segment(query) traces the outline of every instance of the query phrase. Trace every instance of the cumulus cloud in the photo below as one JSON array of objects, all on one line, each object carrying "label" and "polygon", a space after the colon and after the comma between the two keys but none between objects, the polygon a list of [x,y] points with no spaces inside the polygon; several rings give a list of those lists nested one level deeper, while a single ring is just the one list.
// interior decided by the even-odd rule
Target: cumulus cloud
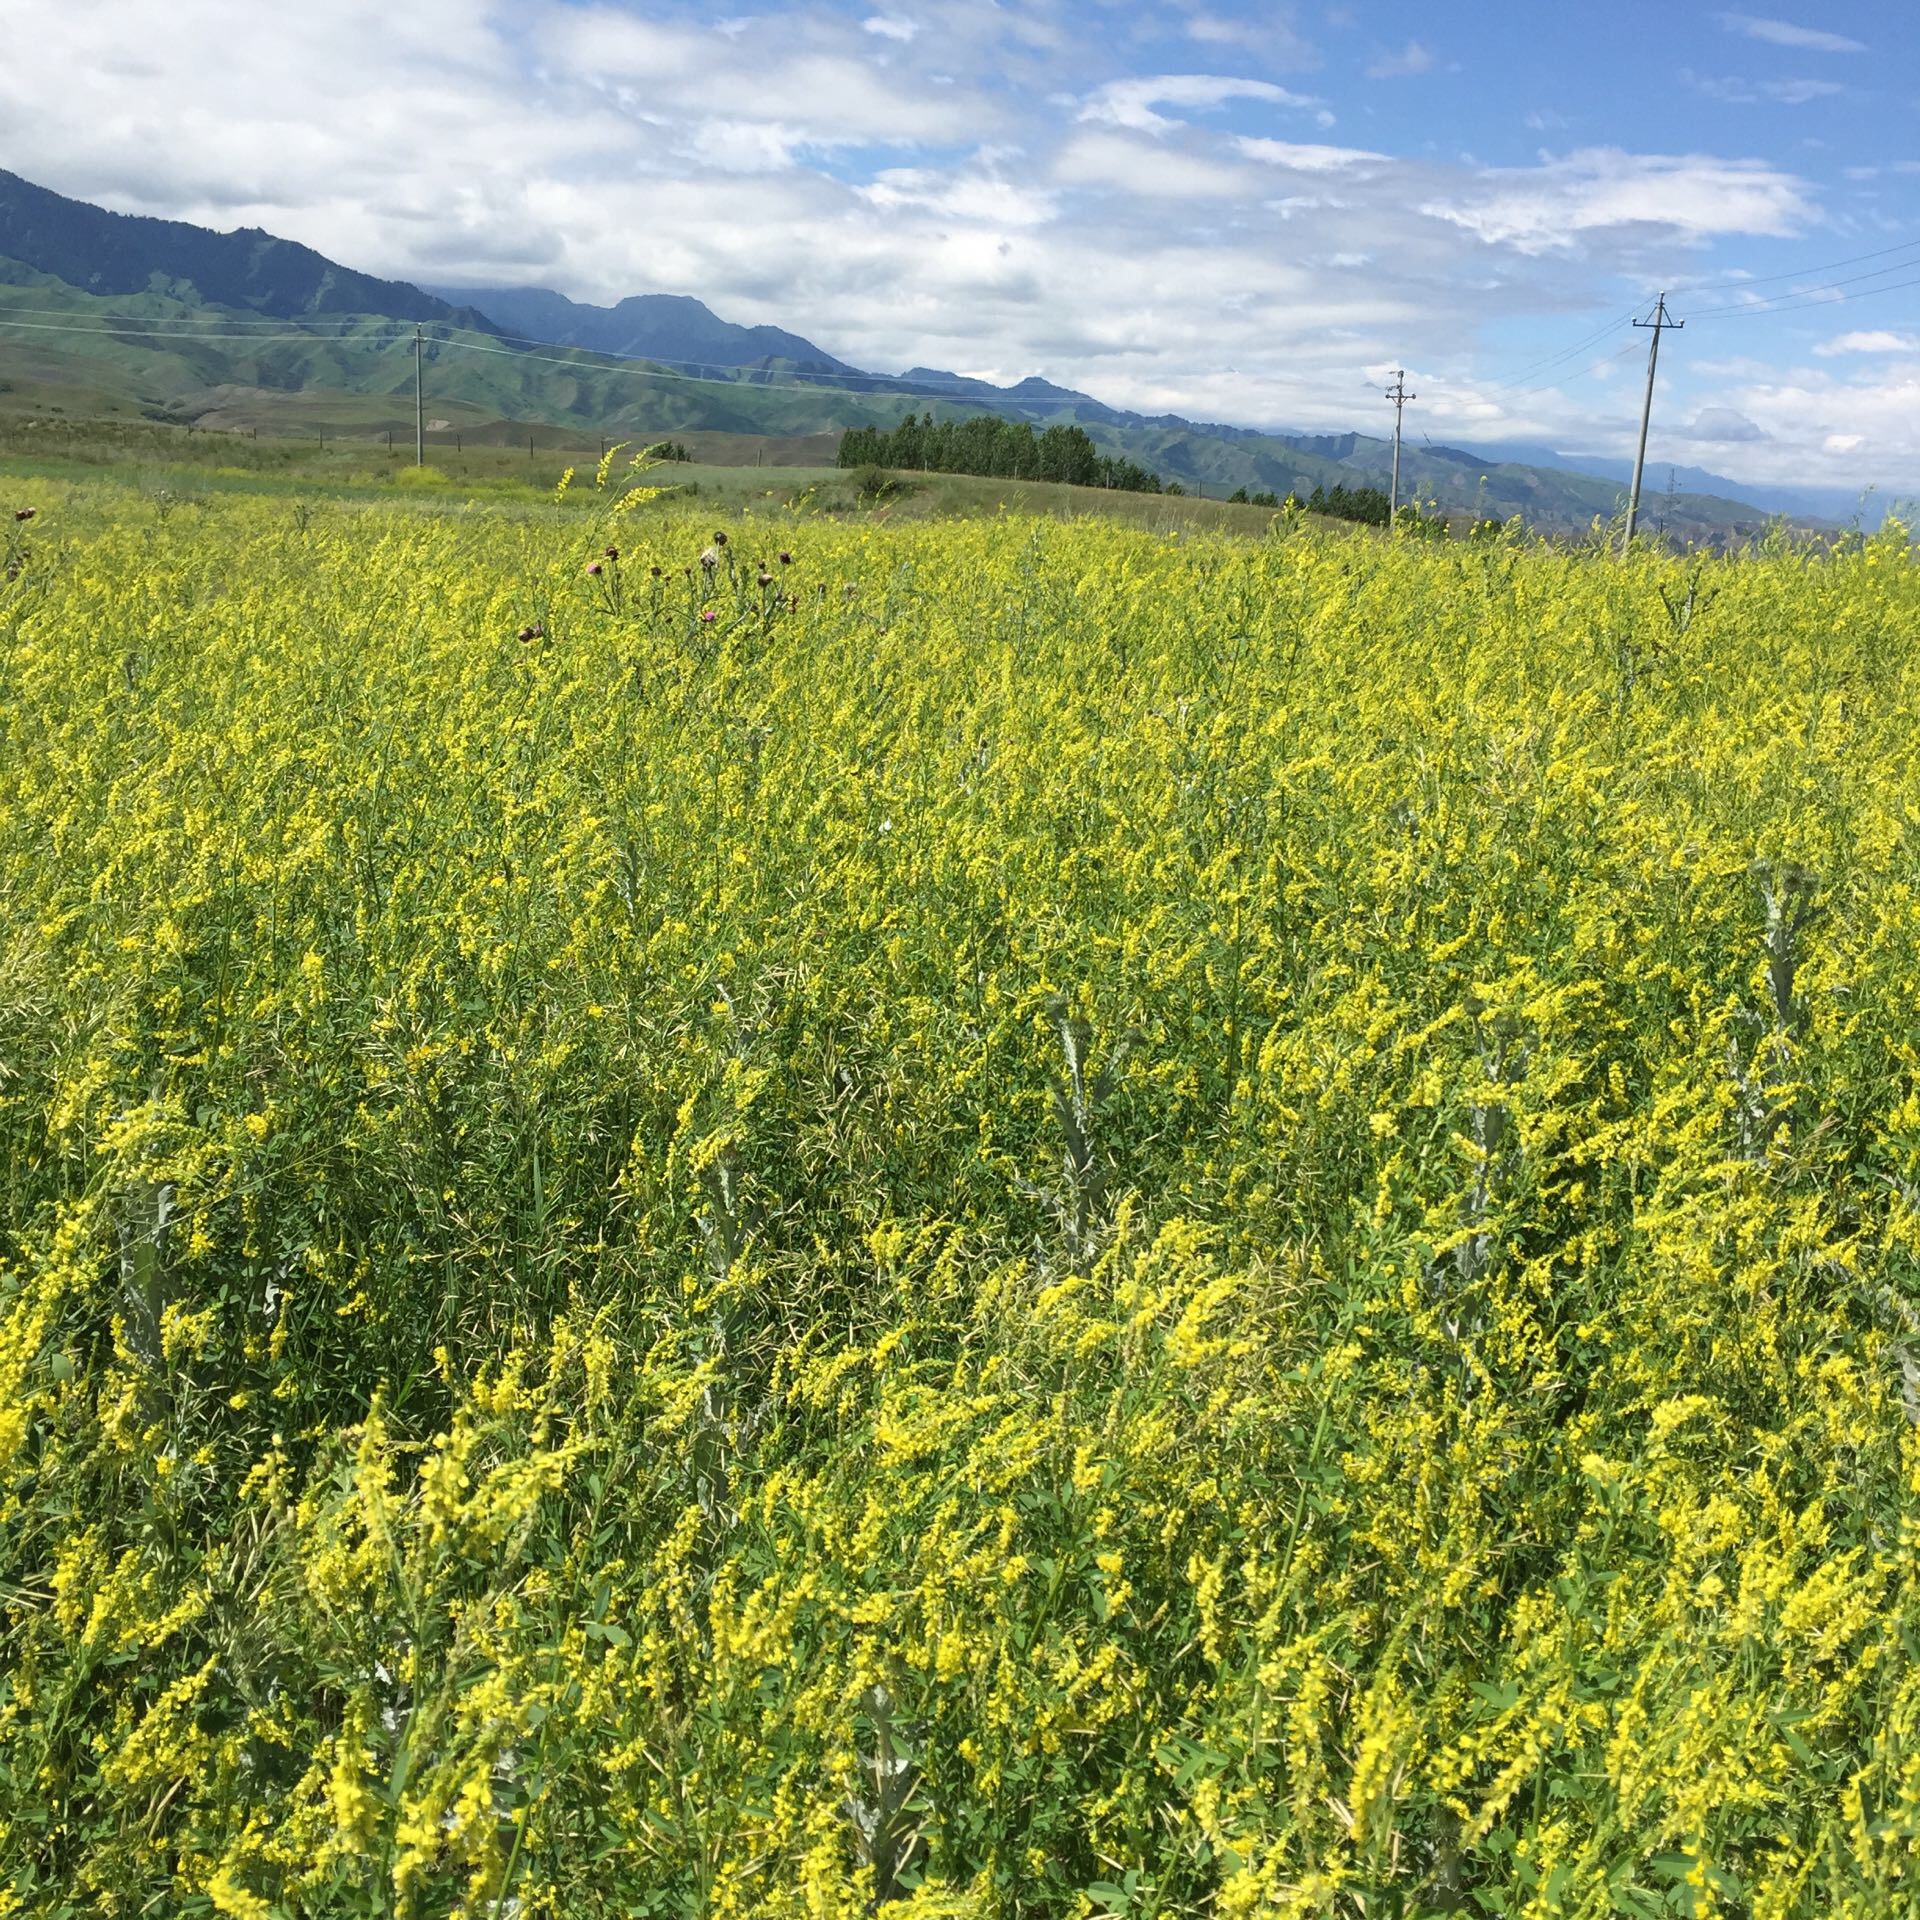
[{"label": "cumulus cloud", "polygon": [[904,44],[912,42],[921,30],[918,22],[902,16],[882,14],[876,14],[862,21],[863,30],[869,34]]}]

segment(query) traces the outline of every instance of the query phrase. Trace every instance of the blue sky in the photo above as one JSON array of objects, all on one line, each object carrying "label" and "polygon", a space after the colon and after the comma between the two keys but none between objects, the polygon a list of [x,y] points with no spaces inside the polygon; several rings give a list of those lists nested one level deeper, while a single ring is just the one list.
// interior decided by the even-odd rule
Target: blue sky
[{"label": "blue sky", "polygon": [[439,283],[542,283],[596,301],[645,290],[695,293],[730,318],[784,323],[865,367],[941,366],[1009,381],[1036,372],[1126,405],[1260,425],[1381,430],[1387,371],[1409,368],[1409,429],[1451,442],[1546,442],[1568,451],[1625,451],[1637,417],[1645,338],[1627,323],[1665,285],[1690,326],[1665,347],[1654,457],[1750,479],[1920,489],[1920,284],[1920,181],[1920,69],[1910,7],[1877,0],[1781,12],[1627,0],[1614,6],[1346,4],[959,0],[693,7],[600,0],[321,0],[273,14],[234,0],[0,0],[0,164],[107,205],[230,226],[257,222],[364,268]]}]

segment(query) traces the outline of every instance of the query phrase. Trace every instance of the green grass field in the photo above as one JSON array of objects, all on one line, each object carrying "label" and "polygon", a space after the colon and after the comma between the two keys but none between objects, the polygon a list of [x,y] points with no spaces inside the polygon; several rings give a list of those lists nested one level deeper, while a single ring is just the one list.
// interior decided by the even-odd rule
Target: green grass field
[{"label": "green grass field", "polygon": [[[23,480],[53,482],[107,473],[180,501],[215,493],[255,492],[346,499],[423,491],[441,499],[466,492],[491,500],[545,501],[565,470],[590,478],[608,447],[622,447],[621,464],[646,441],[605,435],[575,440],[559,429],[477,418],[461,429],[439,428],[426,436],[428,476],[415,477],[412,430],[368,432],[364,422],[343,424],[336,409],[314,410],[304,433],[296,430],[300,410],[276,403],[265,432],[234,424],[194,429],[151,421],[0,410],[0,470]],[[694,432],[675,435],[693,458],[660,467],[651,478],[725,513],[802,503],[808,510],[894,519],[991,515],[1003,512],[1061,517],[1097,516],[1164,531],[1191,528],[1264,535],[1274,519],[1272,510],[1195,497],[1130,495],[1097,489],[946,474],[902,474],[899,493],[876,503],[860,497],[853,476],[834,466],[837,435],[778,438]]]}]

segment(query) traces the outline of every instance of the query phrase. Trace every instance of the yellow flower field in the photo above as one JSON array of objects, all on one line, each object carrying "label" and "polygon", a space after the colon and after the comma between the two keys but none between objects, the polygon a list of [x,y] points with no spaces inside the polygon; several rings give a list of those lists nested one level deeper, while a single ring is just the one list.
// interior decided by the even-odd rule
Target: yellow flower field
[{"label": "yellow flower field", "polygon": [[1517,1915],[1882,1916],[1920,1910],[1920,584],[1904,534],[1706,562],[1277,530],[1262,543],[1027,520],[896,526],[548,506],[173,501],[98,482],[7,500],[0,581],[0,1914],[467,1917]]}]

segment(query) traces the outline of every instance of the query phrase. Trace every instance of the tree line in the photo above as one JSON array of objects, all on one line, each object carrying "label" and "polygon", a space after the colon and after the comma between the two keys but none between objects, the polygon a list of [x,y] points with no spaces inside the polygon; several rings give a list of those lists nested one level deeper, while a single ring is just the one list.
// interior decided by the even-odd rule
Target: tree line
[{"label": "tree line", "polygon": [[[1186,489],[1123,457],[1102,453],[1088,434],[1078,425],[1057,424],[1037,433],[1030,423],[989,415],[936,421],[930,411],[922,416],[909,412],[895,428],[854,428],[842,433],[837,462],[842,469],[886,468],[1056,482],[1154,494],[1182,494]],[[1388,496],[1381,488],[1337,483],[1330,488],[1317,486],[1303,503],[1291,492],[1285,505],[1368,525],[1385,526],[1390,518]],[[1276,507],[1282,504],[1272,491],[1249,492],[1244,486],[1229,496],[1231,502]]]},{"label": "tree line", "polygon": [[1390,516],[1388,494],[1382,489],[1364,486],[1349,488],[1343,483],[1336,483],[1330,490],[1317,485],[1305,503],[1308,511],[1370,525],[1387,526]]},{"label": "tree line", "polygon": [[1146,493],[1163,492],[1160,476],[1130,460],[1102,453],[1087,433],[1077,425],[1055,424],[1036,434],[1030,423],[986,415],[937,422],[930,412],[921,418],[909,412],[895,429],[855,428],[843,433],[837,458],[840,468],[883,467],[1045,481]]}]

